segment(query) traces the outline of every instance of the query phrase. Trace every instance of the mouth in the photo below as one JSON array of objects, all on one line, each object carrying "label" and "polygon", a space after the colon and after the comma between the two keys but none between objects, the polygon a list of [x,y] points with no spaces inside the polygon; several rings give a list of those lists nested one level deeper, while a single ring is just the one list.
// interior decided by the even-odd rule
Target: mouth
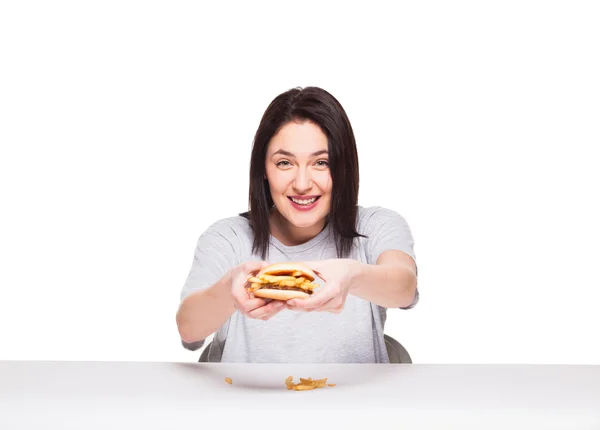
[{"label": "mouth", "polygon": [[321,196],[287,196],[291,203],[293,207],[299,210],[309,210],[315,207],[317,203]]}]

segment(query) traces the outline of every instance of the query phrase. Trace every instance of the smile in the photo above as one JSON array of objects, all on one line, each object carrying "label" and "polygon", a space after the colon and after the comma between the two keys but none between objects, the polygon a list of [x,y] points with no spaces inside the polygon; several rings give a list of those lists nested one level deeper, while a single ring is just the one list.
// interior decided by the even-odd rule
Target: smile
[{"label": "smile", "polygon": [[288,196],[288,199],[292,202],[292,206],[293,206],[297,209],[303,210],[312,209],[316,204],[320,196],[296,196],[292,197]]},{"label": "smile", "polygon": [[314,203],[317,199],[319,197],[314,197],[307,199],[300,199],[292,197],[289,197],[293,202],[299,204],[304,205],[308,205]]}]

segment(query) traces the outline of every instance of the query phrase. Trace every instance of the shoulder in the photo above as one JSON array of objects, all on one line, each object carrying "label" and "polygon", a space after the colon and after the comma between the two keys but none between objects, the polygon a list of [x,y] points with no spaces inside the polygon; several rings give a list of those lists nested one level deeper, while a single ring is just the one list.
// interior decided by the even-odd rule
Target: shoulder
[{"label": "shoulder", "polygon": [[374,231],[382,227],[388,227],[392,225],[404,228],[408,228],[408,224],[404,216],[403,216],[398,212],[389,208],[378,206],[372,206],[366,207],[358,206],[357,219],[357,227],[359,232],[366,231]]},{"label": "shoulder", "polygon": [[229,229],[234,230],[243,230],[249,228],[249,220],[245,217],[241,215],[233,216],[222,218],[211,223],[208,229],[211,230],[225,230]]},{"label": "shoulder", "polygon": [[377,260],[380,254],[387,250],[400,250],[406,253],[416,261],[414,250],[415,242],[410,227],[403,215],[396,211],[388,208],[377,206],[371,206],[373,207],[361,208],[359,212],[358,232],[366,236],[362,240],[367,251],[367,259],[374,264]]},{"label": "shoulder", "polygon": [[202,234],[202,236],[211,237],[228,241],[235,244],[244,238],[252,235],[252,231],[248,219],[240,215],[236,215],[220,219],[211,223]]}]

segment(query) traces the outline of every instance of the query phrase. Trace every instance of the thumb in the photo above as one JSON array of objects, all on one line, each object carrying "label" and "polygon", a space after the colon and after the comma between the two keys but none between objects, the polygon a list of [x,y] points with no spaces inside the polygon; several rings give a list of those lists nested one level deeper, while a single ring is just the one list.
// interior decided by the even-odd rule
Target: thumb
[{"label": "thumb", "polygon": [[302,264],[309,268],[310,268],[313,270],[317,270],[320,268],[321,264],[320,265],[321,261],[319,260],[312,260],[308,261],[303,261]]},{"label": "thumb", "polygon": [[320,271],[323,266],[323,264],[321,260],[310,260],[312,261],[307,261],[303,262],[304,265],[309,268],[313,270],[317,276],[322,277],[322,275]]},{"label": "thumb", "polygon": [[256,272],[269,265],[269,263],[268,262],[259,260],[254,260],[256,261],[249,261],[243,264],[243,271],[247,273]]}]

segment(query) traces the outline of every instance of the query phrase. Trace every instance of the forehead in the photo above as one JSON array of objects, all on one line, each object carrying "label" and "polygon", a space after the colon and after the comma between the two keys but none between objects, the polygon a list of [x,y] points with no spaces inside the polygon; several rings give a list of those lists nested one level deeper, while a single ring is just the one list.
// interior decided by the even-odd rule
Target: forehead
[{"label": "forehead", "polygon": [[328,139],[319,126],[309,121],[306,121],[301,123],[293,122],[288,123],[281,128],[278,133],[274,135],[269,144],[268,153],[271,154],[279,150],[285,150],[299,156],[308,155],[317,151],[328,149]]}]

